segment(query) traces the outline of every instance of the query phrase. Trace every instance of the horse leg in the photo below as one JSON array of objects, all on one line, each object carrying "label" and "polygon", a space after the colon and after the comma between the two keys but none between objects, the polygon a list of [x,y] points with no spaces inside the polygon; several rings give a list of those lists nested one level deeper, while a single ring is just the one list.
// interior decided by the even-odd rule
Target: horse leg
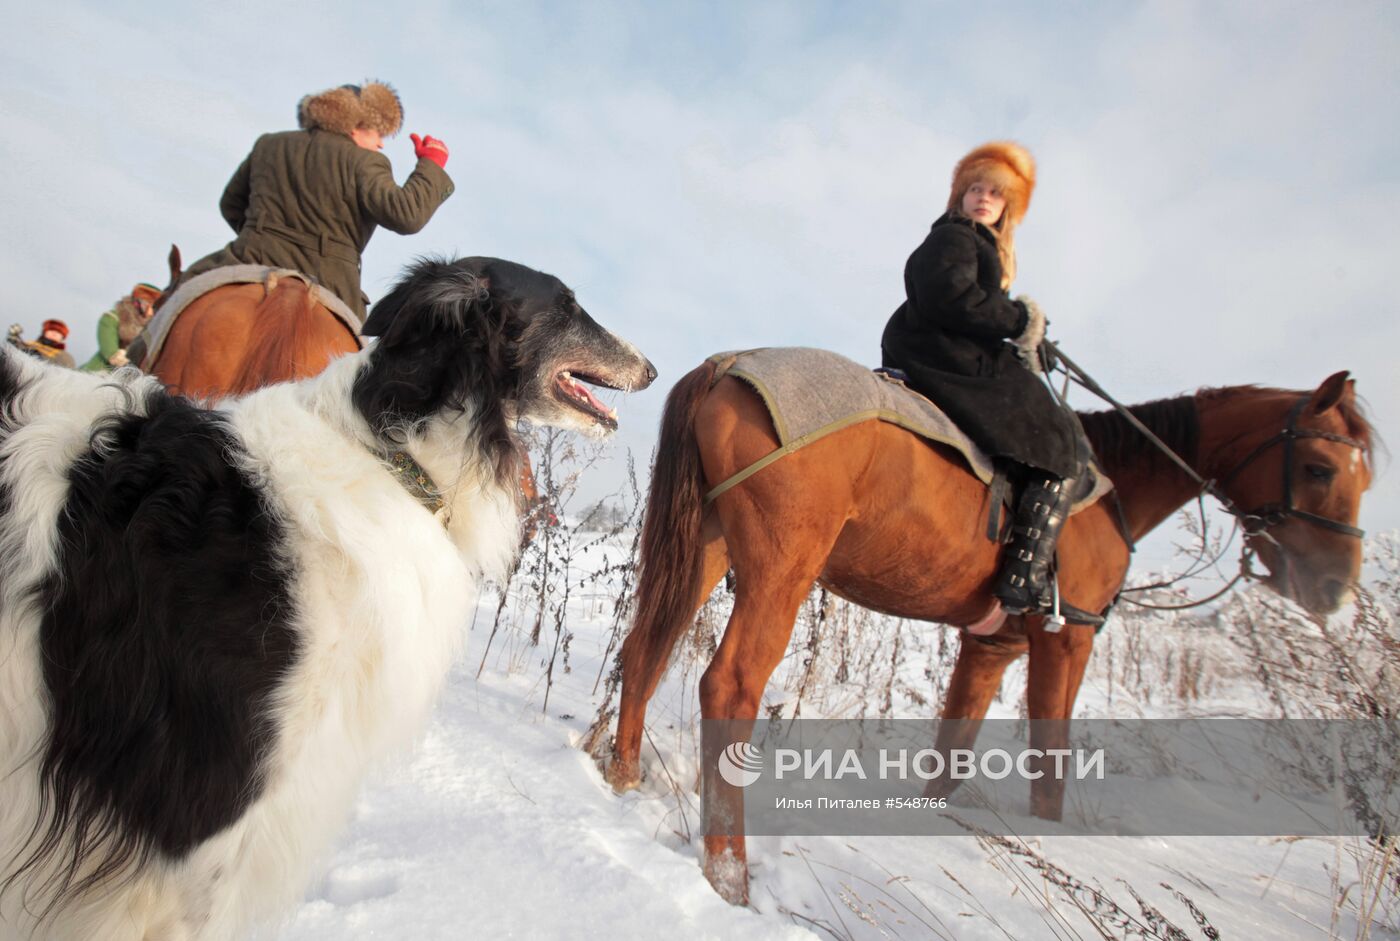
[{"label": "horse leg", "polygon": [[[718,506],[735,573],[735,604],[718,651],[700,681],[700,710],[709,736],[721,722],[727,742],[748,741],[768,679],[785,654],[800,606],[825,566],[847,518],[841,507],[849,505],[849,496],[828,482],[823,499],[813,501],[814,487],[799,493],[772,476],[720,500]],[[724,781],[707,761],[702,770],[702,801],[705,813],[704,873],[719,894],[734,905],[748,903],[748,878],[742,791]],[[809,451],[788,456],[790,470],[818,476],[799,461],[830,470],[834,463],[814,445]]]},{"label": "horse leg", "polygon": [[[624,672],[612,758],[604,772],[605,779],[618,794],[634,788],[640,784],[640,754],[646,708],[668,666],[667,659],[659,660],[651,670],[641,665],[644,659],[633,655],[632,648],[637,642],[630,633],[623,646],[620,656]],[[700,609],[729,568],[729,556],[716,512],[707,513],[702,527],[703,551],[701,563],[703,572],[692,612]],[[643,675],[635,675],[637,670],[644,670]]]},{"label": "horse leg", "polygon": [[[719,719],[728,741],[748,741],[766,683],[784,655],[799,608],[815,580],[816,572],[770,579],[747,579],[740,573],[736,593],[735,607],[717,654],[700,681],[702,717],[707,726]],[[702,795],[707,831],[718,828],[721,832],[704,835],[704,873],[719,894],[734,905],[748,903],[748,877],[742,792],[721,779],[707,764],[702,770]]]},{"label": "horse leg", "polygon": [[1029,646],[1028,709],[1031,722],[1030,747],[1041,754],[1030,762],[1030,770],[1041,772],[1041,776],[1032,780],[1030,806],[1032,814],[1044,819],[1058,820],[1062,818],[1065,787],[1064,779],[1055,773],[1056,763],[1050,750],[1069,749],[1070,717],[1093,645],[1094,628],[1086,625],[1067,624],[1057,633],[1045,632],[1043,618],[1029,618]]},{"label": "horse leg", "polygon": [[[998,690],[1007,667],[1027,651],[1028,645],[1025,637],[1012,634],[998,634],[987,637],[978,637],[965,633],[961,634],[959,655],[949,684],[935,745],[936,750],[946,758],[953,749],[969,749],[975,744],[981,722]],[[960,780],[945,774],[928,782],[923,796],[934,798],[946,797],[959,787]]]}]

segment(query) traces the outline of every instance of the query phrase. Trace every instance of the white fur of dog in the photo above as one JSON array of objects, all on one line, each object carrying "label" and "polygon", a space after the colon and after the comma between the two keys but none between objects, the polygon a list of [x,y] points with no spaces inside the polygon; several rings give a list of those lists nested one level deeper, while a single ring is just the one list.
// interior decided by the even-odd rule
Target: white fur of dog
[{"label": "white fur of dog", "polygon": [[[275,730],[256,777],[258,793],[228,826],[176,856],[156,850],[131,856],[118,872],[86,885],[105,845],[75,847],[72,827],[60,827],[53,852],[35,854],[35,834],[52,822],[54,799],[42,765],[53,723],[43,664],[41,632],[63,628],[44,621],[42,593],[66,564],[58,533],[76,460],[100,461],[119,444],[93,427],[108,419],[135,421],[164,395],[155,381],[127,369],[108,379],[54,368],[14,353],[3,354],[15,393],[0,405],[0,489],[10,500],[0,511],[0,878],[0,937],[161,941],[232,939],[283,913],[301,897],[315,865],[343,823],[368,765],[413,741],[423,728],[463,635],[480,583],[505,574],[520,540],[514,479],[497,471],[475,399],[402,425],[396,445],[412,456],[440,487],[445,505],[434,514],[404,488],[385,464],[383,433],[352,402],[372,350],[338,360],[316,379],[262,389],[219,410],[241,451],[231,457],[285,537],[275,547],[286,574],[295,657],[260,714]],[[506,416],[593,430],[599,416],[528,391],[536,376],[519,376]],[[614,338],[591,373],[618,387],[644,387],[655,373],[631,346]],[[552,394],[561,361],[544,338],[535,337],[536,366]],[[510,278],[498,261],[476,259],[470,274],[492,290]],[[590,374],[575,350],[564,366]],[[498,309],[520,299],[493,298]]]}]

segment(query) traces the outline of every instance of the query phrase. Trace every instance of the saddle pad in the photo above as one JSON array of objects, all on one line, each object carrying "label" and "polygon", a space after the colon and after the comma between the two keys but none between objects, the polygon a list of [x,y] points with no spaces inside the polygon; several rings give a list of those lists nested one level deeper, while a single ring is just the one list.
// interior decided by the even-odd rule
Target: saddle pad
[{"label": "saddle pad", "polygon": [[[850,425],[873,419],[889,422],[926,439],[954,448],[963,456],[972,472],[989,486],[995,472],[991,461],[934,403],[897,380],[889,378],[836,353],[820,349],[797,347],[776,347],[715,354],[708,359],[719,366],[718,376],[729,375],[743,380],[757,392],[766,405],[782,445],[798,448]],[[1086,496],[1075,503],[1071,512],[1077,512],[1099,500],[1113,485],[1097,467],[1091,465],[1095,484]]]},{"label": "saddle pad", "polygon": [[147,373],[156,360],[170,329],[182,311],[195,299],[212,290],[229,284],[248,283],[264,283],[270,275],[279,278],[294,277],[307,283],[314,299],[342,321],[355,337],[362,349],[364,344],[359,335],[362,322],[341,299],[303,274],[294,270],[249,264],[220,267],[196,276],[181,284],[165,302],[146,327],[141,336],[145,345],[145,352],[138,367]]}]

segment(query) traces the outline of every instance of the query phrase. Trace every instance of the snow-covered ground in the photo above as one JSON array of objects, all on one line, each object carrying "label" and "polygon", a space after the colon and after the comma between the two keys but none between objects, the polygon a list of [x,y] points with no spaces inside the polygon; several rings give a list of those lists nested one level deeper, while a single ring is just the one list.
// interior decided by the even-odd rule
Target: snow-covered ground
[{"label": "snow-covered ground", "polygon": [[[695,685],[701,658],[682,652],[651,707],[643,788],[619,798],[606,786],[591,758],[577,747],[604,696],[615,587],[609,578],[581,587],[579,574],[625,556],[624,539],[615,539],[573,558],[563,646],[557,651],[549,593],[537,647],[530,643],[540,594],[523,573],[512,587],[497,635],[488,644],[499,598],[483,597],[469,640],[425,738],[369,786],[324,875],[277,936],[302,941],[361,938],[782,938],[787,937],[1013,939],[1129,937],[1213,937],[1193,919],[1192,903],[1222,938],[1398,937],[1394,911],[1377,915],[1366,935],[1356,912],[1358,861],[1370,851],[1357,839],[1045,837],[997,842],[968,837],[750,837],[751,907],[732,908],[710,890],[699,865]],[[870,676],[891,662],[888,633],[846,653],[864,675],[840,684],[810,680],[800,622],[791,658],[779,670],[764,704],[792,703],[802,687],[802,716],[851,716],[889,701],[890,714],[914,718],[933,714],[938,693],[925,674],[945,675],[955,638],[932,625],[900,624],[900,668],[884,680]],[[1110,645],[1101,644],[1076,715],[1177,715],[1219,708],[1232,715],[1251,702],[1247,679],[1219,666],[1232,647],[1217,635],[1203,640],[1204,663],[1175,651],[1178,696],[1163,688],[1158,660],[1146,685],[1133,685],[1123,648],[1144,642],[1140,623]],[[1012,669],[993,715],[1016,717],[1023,674]],[[824,647],[851,625],[827,621]],[[1185,934],[1152,923],[1153,908]],[[556,656],[552,685],[545,678],[551,654]]]}]

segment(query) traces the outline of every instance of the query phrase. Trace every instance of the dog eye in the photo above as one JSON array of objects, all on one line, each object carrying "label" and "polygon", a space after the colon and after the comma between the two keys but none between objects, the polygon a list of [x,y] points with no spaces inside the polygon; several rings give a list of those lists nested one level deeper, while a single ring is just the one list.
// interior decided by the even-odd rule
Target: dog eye
[{"label": "dog eye", "polygon": [[1309,463],[1304,466],[1305,473],[1309,479],[1315,480],[1321,482],[1330,482],[1335,476],[1336,470],[1328,465]]}]

